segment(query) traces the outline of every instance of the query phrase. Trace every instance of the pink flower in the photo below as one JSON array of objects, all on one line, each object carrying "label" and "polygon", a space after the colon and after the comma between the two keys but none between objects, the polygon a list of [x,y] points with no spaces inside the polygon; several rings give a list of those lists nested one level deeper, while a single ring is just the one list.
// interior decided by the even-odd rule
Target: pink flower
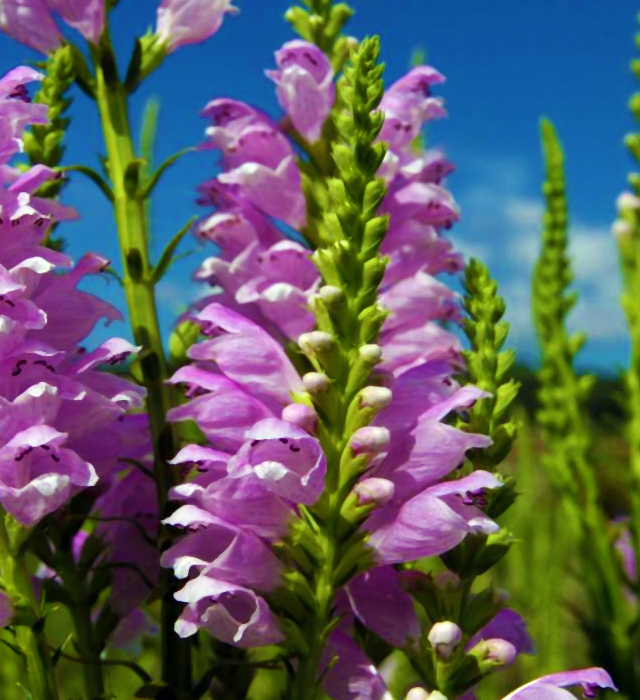
[{"label": "pink flower", "polygon": [[176,632],[182,637],[187,637],[196,633],[200,627],[207,629],[212,635],[221,641],[241,647],[264,646],[282,641],[283,636],[276,618],[268,607],[264,599],[250,589],[220,581],[203,574],[185,584],[187,585],[176,594],[176,599],[187,604],[175,626]]},{"label": "pink flower", "polygon": [[63,38],[53,18],[46,0],[4,0],[0,6],[0,29],[13,38],[42,53],[47,54],[59,47]]},{"label": "pink flower", "polygon": [[323,665],[328,669],[325,674],[323,684],[326,693],[335,700],[383,700],[389,697],[384,679],[370,659],[365,655],[358,644],[339,626],[330,636],[323,657]]},{"label": "pink flower", "polygon": [[185,45],[203,42],[217,32],[221,25],[225,14],[237,12],[237,8],[231,6],[232,0],[162,0],[157,12],[157,35],[160,42],[165,42],[168,52],[172,52]]},{"label": "pink flower", "polygon": [[504,697],[503,700],[564,700],[573,700],[575,696],[571,693],[561,689],[566,687],[581,686],[583,690],[585,698],[597,698],[598,688],[617,690],[609,674],[603,668],[590,668],[578,670],[562,672],[544,676],[523,686]]},{"label": "pink flower", "polygon": [[245,434],[248,441],[230,460],[227,466],[228,473],[232,478],[244,477],[250,480],[258,480],[268,489],[284,500],[294,504],[300,503],[308,505],[315,503],[324,490],[324,479],[326,471],[326,460],[318,441],[310,436],[303,429],[276,419],[265,419],[254,426]]},{"label": "pink flower", "polygon": [[375,511],[365,523],[364,528],[371,532],[368,544],[374,551],[377,562],[381,564],[391,564],[404,562],[444,553],[457,545],[471,532],[481,532],[489,534],[498,530],[498,526],[483,514],[475,502],[481,500],[484,489],[501,487],[501,482],[487,472],[477,471],[462,479],[440,483],[428,488],[401,504],[390,503]]},{"label": "pink flower", "polygon": [[70,26],[77,30],[91,43],[97,44],[102,34],[105,24],[105,0],[46,0],[47,4]]},{"label": "pink flower", "polygon": [[335,94],[335,87],[333,83],[333,71],[328,57],[313,44],[298,39],[286,43],[276,54],[276,60],[279,70],[273,71],[266,71],[266,75],[276,83],[278,98],[282,107],[288,114],[296,130],[308,141],[316,141],[320,136],[323,125],[333,105]]}]

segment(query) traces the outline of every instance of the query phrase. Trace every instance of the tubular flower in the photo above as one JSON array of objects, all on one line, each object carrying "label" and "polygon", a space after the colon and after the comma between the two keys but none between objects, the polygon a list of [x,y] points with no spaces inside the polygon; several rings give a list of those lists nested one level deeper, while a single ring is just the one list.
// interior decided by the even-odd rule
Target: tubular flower
[{"label": "tubular flower", "polygon": [[64,22],[78,31],[91,43],[97,44],[103,32],[105,24],[105,0],[4,0],[0,5],[0,28],[11,37],[44,54],[52,52],[62,44],[63,38],[55,22],[54,15],[58,15]]},{"label": "tubular flower", "polygon": [[525,685],[504,697],[503,700],[537,700],[537,698],[543,698],[551,700],[569,700],[575,696],[563,688],[581,686],[585,698],[597,698],[599,689],[608,689],[617,690],[609,674],[603,668],[589,668],[580,670],[562,672],[544,676]]},{"label": "tubular flower", "polygon": [[157,12],[157,27],[156,32],[158,39],[166,44],[166,51],[171,52],[185,45],[203,42],[217,32],[221,26],[225,14],[237,12],[237,8],[231,6],[231,0],[162,0]]},{"label": "tubular flower", "polygon": [[[120,319],[119,313],[103,301],[76,288],[84,275],[101,273],[108,261],[89,253],[73,268],[70,258],[41,245],[44,233],[53,218],[74,218],[75,213],[60,205],[33,197],[30,193],[53,174],[48,168],[35,167],[0,190],[0,422],[3,428],[3,445],[0,451],[0,504],[24,526],[31,526],[66,503],[78,491],[94,484],[113,470],[117,459],[134,443],[123,422],[128,408],[142,404],[141,390],[126,381],[98,370],[98,365],[118,363],[139,350],[124,340],[112,339],[90,354],[78,345],[101,318]],[[21,134],[28,123],[42,123],[43,114],[40,105],[29,104],[24,85],[40,76],[29,68],[17,68],[0,81],[0,110],[4,115],[1,151],[4,165],[19,148]],[[68,268],[62,275],[55,268]]]},{"label": "tubular flower", "polygon": [[62,18],[64,22],[78,31],[91,43],[97,44],[102,34],[105,24],[105,0],[46,0],[48,6]]},{"label": "tubular flower", "polygon": [[0,27],[2,31],[18,41],[44,54],[52,52],[62,43],[63,38],[53,18],[47,0],[4,0],[0,5]]},{"label": "tubular flower", "polygon": [[[287,135],[266,114],[244,103],[225,99],[212,101],[202,113],[211,122],[203,148],[220,150],[223,173],[199,187],[201,204],[216,207],[216,212],[199,222],[197,234],[217,245],[220,254],[205,261],[196,276],[213,286],[213,296],[199,302],[192,316],[206,337],[187,351],[193,363],[178,370],[170,381],[184,386],[187,402],[170,412],[170,421],[193,420],[211,443],[208,447],[188,446],[173,461],[184,470],[196,467],[188,480],[173,489],[172,496],[184,503],[165,523],[187,532],[163,557],[162,565],[172,566],[179,577],[195,576],[177,598],[188,604],[177,630],[186,636],[205,626],[216,637],[243,646],[271,643],[275,631],[263,612],[283,573],[277,559],[268,565],[268,552],[285,536],[301,505],[312,506],[322,496],[327,461],[314,434],[318,421],[311,407],[298,402],[303,395],[321,396],[330,385],[321,371],[299,375],[281,345],[294,338],[308,358],[332,352],[331,336],[314,330],[313,303],[341,304],[341,290],[322,284],[308,248],[284,235],[272,219],[300,228],[307,220],[298,163]],[[330,638],[337,644],[350,645],[349,619],[357,618],[393,643],[420,635],[410,598],[398,585],[391,565],[445,552],[471,533],[492,533],[499,528],[483,511],[487,491],[503,484],[486,471],[458,480],[443,481],[463,462],[467,449],[488,446],[488,437],[461,432],[444,421],[451,413],[464,410],[486,394],[472,387],[461,388],[450,376],[459,362],[459,344],[438,322],[459,319],[458,297],[434,275],[460,270],[463,262],[439,233],[460,217],[457,207],[441,181],[453,168],[439,153],[416,155],[399,139],[384,166],[390,185],[380,209],[390,216],[390,228],[381,250],[391,259],[380,288],[380,305],[388,314],[379,345],[363,345],[359,360],[373,369],[376,384],[361,391],[360,410],[378,413],[374,422],[353,433],[349,446],[355,458],[370,461],[369,471],[353,485],[352,501],[370,515],[360,524],[372,568],[338,594],[337,602],[344,607],[348,622]],[[278,85],[279,100],[300,135],[315,141],[335,97],[329,60],[315,47],[299,41],[285,45],[276,55],[279,70],[268,74]],[[392,87],[384,103],[415,130],[438,113],[433,99],[413,90],[425,80],[436,83],[438,74],[427,68]],[[374,619],[375,586],[402,623]],[[249,632],[228,608],[212,601],[242,599]],[[327,687],[349,672],[343,665],[327,673]],[[218,628],[210,623],[214,608],[225,618]],[[255,576],[261,566],[268,576]]]},{"label": "tubular flower", "polygon": [[318,140],[323,125],[333,105],[335,94],[331,64],[327,56],[314,45],[304,41],[296,40],[286,43],[276,54],[276,60],[279,70],[265,72],[277,85],[277,92],[280,103],[289,116],[294,127],[304,138],[312,142]]}]

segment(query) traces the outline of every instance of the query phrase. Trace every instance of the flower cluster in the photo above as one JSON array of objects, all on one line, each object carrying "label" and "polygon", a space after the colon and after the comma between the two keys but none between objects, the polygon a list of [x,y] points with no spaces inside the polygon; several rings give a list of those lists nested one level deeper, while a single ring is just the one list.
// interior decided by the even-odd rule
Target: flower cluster
[{"label": "flower cluster", "polygon": [[[295,229],[305,229],[306,205],[294,146],[277,123],[254,107],[228,99],[218,99],[209,103],[202,114],[212,122],[203,148],[221,150],[223,173],[200,186],[201,204],[216,206],[216,213],[200,222],[197,233],[220,247],[220,253],[204,262],[196,277],[223,289],[227,305],[242,305],[242,313],[272,324],[286,337],[294,339],[313,328],[313,316],[308,307],[310,297],[318,291],[320,279],[307,246],[286,236],[274,223],[273,218]],[[462,270],[462,260],[440,234],[460,217],[451,194],[442,186],[442,180],[454,167],[439,151],[417,153],[412,144],[425,121],[445,115],[441,99],[430,95],[429,87],[445,80],[434,68],[417,67],[387,90],[382,102],[386,122],[380,137],[391,144],[381,170],[388,183],[388,192],[380,211],[390,216],[390,226],[380,251],[390,259],[381,288],[380,303],[392,313],[382,330],[383,361],[381,368],[395,373],[433,358],[456,362],[459,342],[436,321],[457,319],[458,309],[455,294],[435,275]],[[278,97],[296,131],[309,139],[317,138],[332,105],[334,93],[333,76],[328,58],[314,45],[298,40],[286,44],[275,56],[280,70],[267,72],[278,83]]]},{"label": "flower cluster", "polygon": [[32,193],[43,183],[57,176],[46,166],[36,166],[23,173],[9,166],[9,159],[19,151],[21,134],[27,125],[47,122],[47,106],[30,102],[26,85],[43,77],[30,68],[17,68],[0,80],[1,165],[4,185],[0,190],[0,420],[3,438],[0,453],[0,503],[5,512],[26,528],[32,528],[46,516],[60,510],[79,492],[100,482],[102,492],[117,483],[116,474],[124,465],[117,463],[120,457],[141,457],[149,448],[144,415],[127,415],[128,409],[142,406],[143,390],[116,374],[99,370],[102,365],[116,365],[138,350],[128,342],[114,337],[89,353],[80,344],[100,319],[121,319],[119,311],[97,298],[76,288],[85,275],[102,273],[109,261],[95,254],[87,254],[74,266],[67,256],[42,245],[43,235],[52,222],[76,217],[75,212],[54,201],[37,198]]},{"label": "flower cluster", "polygon": [[[205,147],[221,151],[223,173],[201,186],[202,204],[216,205],[216,212],[201,222],[197,234],[217,244],[221,252],[204,263],[197,275],[217,288],[193,317],[207,338],[187,351],[193,363],[178,370],[171,382],[185,385],[188,401],[170,413],[171,421],[194,420],[212,447],[189,446],[181,451],[174,463],[197,468],[198,475],[173,490],[173,497],[186,502],[166,523],[191,531],[163,556],[163,565],[173,567],[178,578],[191,578],[176,597],[187,604],[176,630],[186,636],[204,627],[221,640],[241,646],[265,645],[283,640],[283,632],[266,599],[282,585],[285,566],[272,553],[300,514],[299,507],[314,505],[323,495],[327,461],[317,438],[318,416],[304,396],[320,401],[328,386],[327,376],[316,370],[300,376],[281,344],[293,338],[308,358],[332,354],[332,335],[313,329],[316,300],[330,308],[343,302],[341,289],[323,284],[307,245],[286,235],[274,220],[303,231],[308,216],[299,160],[286,132],[267,115],[246,104],[224,99],[211,102],[203,113],[212,122]],[[356,618],[395,647],[417,646],[421,629],[402,576],[393,566],[450,551],[470,533],[494,534],[500,528],[484,512],[488,491],[503,485],[495,476],[482,470],[458,479],[451,477],[469,449],[489,446],[489,438],[453,428],[446,419],[486,395],[472,386],[460,387],[451,377],[460,361],[458,341],[439,324],[459,317],[457,297],[436,275],[461,269],[462,261],[441,234],[459,218],[458,208],[441,181],[454,168],[439,152],[417,153],[413,144],[425,121],[444,114],[441,99],[430,96],[430,87],[444,80],[432,67],[418,67],[388,89],[380,105],[387,119],[379,138],[391,144],[381,169],[389,189],[379,209],[389,217],[389,230],[380,249],[389,258],[378,301],[388,314],[378,344],[361,344],[356,360],[373,382],[360,392],[360,408],[376,418],[353,433],[349,443],[352,454],[370,464],[347,498],[365,536],[370,570],[355,577],[339,592],[335,602],[343,611],[343,621],[331,635],[324,663],[337,656],[324,676],[326,689],[334,697],[349,697],[347,687],[358,673],[383,696],[384,682],[350,634]],[[275,54],[279,70],[267,73],[277,84],[278,97],[295,132],[311,143],[319,138],[335,97],[330,61],[315,45],[293,40]],[[529,647],[525,639],[512,644],[513,614],[506,610],[481,635],[502,635],[503,666]]]}]

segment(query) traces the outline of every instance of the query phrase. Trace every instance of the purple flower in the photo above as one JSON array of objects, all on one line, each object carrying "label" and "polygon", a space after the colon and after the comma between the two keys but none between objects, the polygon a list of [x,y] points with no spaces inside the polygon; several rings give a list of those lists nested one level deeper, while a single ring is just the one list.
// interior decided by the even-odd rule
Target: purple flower
[{"label": "purple flower", "polygon": [[4,0],[0,6],[0,29],[13,38],[42,53],[47,54],[55,50],[62,43],[62,37],[50,11],[47,0]]},{"label": "purple flower", "polygon": [[156,634],[157,628],[147,614],[140,609],[136,608],[123,618],[108,639],[108,644],[112,647],[128,650],[130,650],[143,634]]},{"label": "purple flower", "polygon": [[479,507],[464,504],[468,494],[474,494],[480,489],[501,487],[501,482],[488,472],[477,471],[468,477],[455,481],[444,482],[430,487],[403,503],[397,505],[392,501],[373,513],[363,526],[371,533],[367,543],[373,548],[377,562],[381,564],[399,563],[444,553],[461,542],[467,534],[474,532],[490,533],[499,530],[498,526],[483,514]]},{"label": "purple flower", "polygon": [[637,568],[634,548],[632,542],[631,533],[625,529],[615,543],[615,546],[621,557],[623,569],[629,580],[634,582],[637,581]]},{"label": "purple flower", "polygon": [[335,87],[333,83],[333,71],[328,57],[313,44],[298,39],[286,43],[276,54],[276,60],[279,70],[265,72],[277,85],[277,92],[280,103],[289,116],[296,130],[308,141],[316,141],[320,136],[323,125],[333,105],[335,94]]},{"label": "purple flower", "polygon": [[218,178],[221,183],[236,186],[239,192],[252,204],[265,214],[280,220],[294,228],[302,228],[306,220],[306,205],[301,186],[301,179],[297,164],[293,156],[287,156],[274,168],[254,162],[247,162],[230,171],[222,173]]},{"label": "purple flower", "polygon": [[561,688],[576,686],[582,686],[585,698],[597,698],[598,689],[611,689],[617,691],[617,689],[608,673],[603,668],[589,668],[579,670],[562,672],[544,676],[523,686],[504,697],[503,700],[573,700],[575,696]]},{"label": "purple flower", "polygon": [[201,575],[186,584],[176,595],[176,599],[187,604],[175,626],[176,632],[182,637],[192,636],[201,628],[207,629],[214,637],[226,643],[241,647],[264,646],[282,641],[283,637],[276,619],[263,598],[247,588],[217,580],[205,575]]},{"label": "purple flower", "polygon": [[10,598],[2,591],[0,589],[0,628],[3,628],[7,626],[11,623],[14,613]]},{"label": "purple flower", "polygon": [[165,43],[169,53],[185,45],[203,42],[217,32],[221,25],[225,14],[237,12],[237,8],[231,6],[232,0],[162,0],[157,12],[157,28],[156,32],[159,40]]},{"label": "purple flower", "polygon": [[444,77],[436,70],[428,66],[420,66],[413,69],[406,75],[395,83],[386,91],[380,107],[385,112],[385,122],[379,138],[389,144],[393,150],[405,148],[419,134],[424,122],[431,119],[440,118],[446,115],[441,100],[430,95],[430,86],[444,82]]},{"label": "purple flower", "polygon": [[282,499],[292,503],[313,504],[322,494],[326,469],[326,460],[318,441],[301,428],[276,419],[266,419],[256,424],[246,435],[248,442],[230,460],[227,467],[229,475],[236,478],[245,477],[249,480],[258,480]]},{"label": "purple flower", "polygon": [[470,640],[467,646],[470,647],[482,640],[501,639],[511,644],[515,649],[518,654],[523,653],[531,654],[534,653],[533,643],[527,631],[525,622],[521,616],[513,610],[507,609],[503,609],[497,613],[495,617],[476,635]]},{"label": "purple flower", "polygon": [[237,383],[222,375],[194,365],[179,369],[171,379],[171,383],[184,384],[190,388],[186,396],[196,396],[187,403],[172,409],[168,415],[169,420],[175,422],[187,420],[195,421],[208,439],[222,449],[236,450],[243,442],[246,431],[259,421],[275,415],[270,408]]},{"label": "purple flower", "polygon": [[104,30],[105,22],[105,0],[46,0],[49,7],[53,10],[70,26],[77,30],[91,43],[97,44]]},{"label": "purple flower", "polygon": [[144,473],[135,469],[121,478],[113,481],[109,489],[96,503],[96,510],[105,521],[99,524],[97,532],[103,539],[107,547],[104,561],[111,569],[112,583],[109,601],[115,612],[124,618],[148,598],[159,576],[159,557],[157,547],[153,541],[158,532],[158,512],[155,482]]},{"label": "purple flower", "polygon": [[311,251],[292,241],[282,241],[272,246],[257,256],[258,268],[249,280],[236,291],[236,299],[240,304],[256,303],[264,315],[275,323],[287,337],[296,337],[313,327],[313,316],[308,307],[309,299],[321,280],[311,258]]},{"label": "purple flower", "polygon": [[328,668],[324,677],[323,683],[325,692],[332,698],[336,700],[384,700],[388,695],[384,680],[374,664],[367,657],[356,642],[339,626],[330,636],[323,656],[324,666]]},{"label": "purple flower", "polygon": [[223,126],[211,126],[206,131],[208,140],[201,148],[206,150],[215,148],[222,152],[222,163],[227,170],[232,170],[248,163],[256,163],[274,169],[286,158],[293,156],[294,152],[289,142],[276,125],[257,115],[249,118],[245,117],[234,120]]},{"label": "purple flower", "polygon": [[43,382],[33,386],[10,403],[3,399],[0,405],[0,415],[4,444],[0,451],[0,501],[6,510],[24,525],[31,526],[62,505],[80,488],[94,485],[99,480],[93,465],[85,461],[73,450],[65,447],[69,436],[46,424],[54,422],[62,403],[60,392],[54,387]]},{"label": "purple flower", "polygon": [[350,581],[344,589],[351,609],[360,622],[394,646],[400,648],[418,641],[420,634],[420,627],[411,596],[402,589],[399,583],[399,573],[391,566],[379,566],[357,576]]},{"label": "purple flower", "polygon": [[258,536],[230,524],[219,522],[204,526],[193,532],[188,534],[164,553],[161,559],[161,565],[165,567],[173,567],[176,577],[182,579],[186,577],[195,570],[205,575],[232,583],[265,591],[272,590],[280,584],[282,571],[280,563]]},{"label": "purple flower", "polygon": [[193,346],[188,353],[191,358],[198,361],[215,363],[219,371],[245,388],[268,406],[278,407],[289,403],[291,392],[300,391],[302,387],[298,374],[279,343],[260,327],[243,316],[219,304],[211,303],[197,315],[196,320],[202,325],[204,334],[213,338]]}]

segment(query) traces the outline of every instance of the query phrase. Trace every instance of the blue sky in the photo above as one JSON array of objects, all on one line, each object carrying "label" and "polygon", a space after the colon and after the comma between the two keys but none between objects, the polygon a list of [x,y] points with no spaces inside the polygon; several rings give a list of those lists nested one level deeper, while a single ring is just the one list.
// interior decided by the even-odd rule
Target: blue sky
[{"label": "blue sky", "polygon": [[[523,360],[535,359],[535,342],[530,329],[528,298],[530,265],[536,254],[541,202],[539,193],[542,174],[538,129],[541,114],[553,119],[566,148],[577,280],[583,298],[572,319],[572,327],[588,331],[591,340],[581,356],[582,365],[614,372],[626,363],[627,349],[623,320],[617,305],[618,283],[615,250],[608,230],[615,214],[614,203],[632,165],[621,140],[635,125],[625,105],[636,86],[628,64],[634,53],[637,0],[428,0],[353,0],[357,13],[348,27],[351,35],[381,34],[387,81],[396,80],[407,68],[413,48],[425,48],[429,61],[449,78],[438,93],[445,97],[450,117],[429,127],[429,143],[444,149],[458,167],[448,184],[462,207],[463,219],[451,233],[462,250],[483,257],[499,280],[508,303],[514,343]],[[272,84],[262,72],[273,65],[273,51],[294,35],[282,17],[289,3],[279,0],[236,0],[241,13],[227,19],[219,33],[203,45],[183,48],[170,57],[134,96],[132,116],[138,126],[145,100],[154,95],[161,103],[157,160],[201,140],[205,124],[198,112],[212,98],[227,96],[251,102],[279,115]],[[194,186],[214,173],[215,155],[200,153],[186,156],[158,186],[152,212],[156,252],[196,211]],[[65,191],[65,201],[77,207],[82,219],[63,228],[70,253],[76,257],[92,248],[119,262],[115,229],[109,207],[92,184],[78,176]],[[73,107],[66,162],[95,165],[103,146],[94,105],[78,92]],[[159,291],[162,323],[167,332],[176,316],[198,291],[188,279],[209,250],[200,249],[176,264]],[[153,24],[158,0],[121,0],[112,28],[121,63],[125,67],[134,39]],[[5,71],[37,55],[0,34],[0,70]],[[124,308],[118,283],[93,282],[90,288]],[[124,324],[114,324],[108,331],[98,330],[95,339],[128,332]],[[198,247],[189,240],[182,249]]]}]

